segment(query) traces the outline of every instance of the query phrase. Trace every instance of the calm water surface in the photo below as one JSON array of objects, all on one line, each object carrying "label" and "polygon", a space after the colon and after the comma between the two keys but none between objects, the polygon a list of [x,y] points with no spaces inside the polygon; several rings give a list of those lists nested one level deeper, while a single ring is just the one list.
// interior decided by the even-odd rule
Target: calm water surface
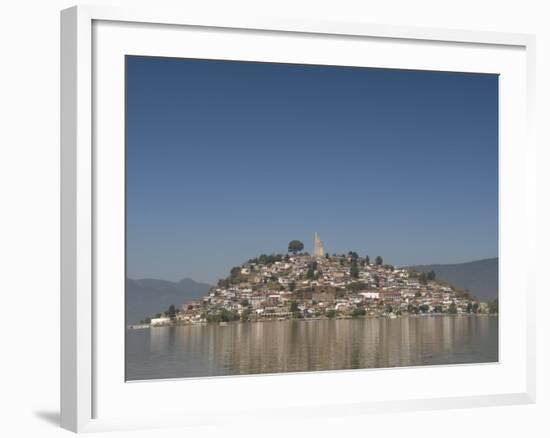
[{"label": "calm water surface", "polygon": [[126,340],[126,380],[190,377],[347,369],[490,362],[498,362],[498,318],[493,316],[430,316],[426,317],[406,317],[395,319],[382,318],[343,320],[279,321],[255,323],[230,323],[226,326],[211,325],[199,326],[159,327],[150,329],[128,330]]}]

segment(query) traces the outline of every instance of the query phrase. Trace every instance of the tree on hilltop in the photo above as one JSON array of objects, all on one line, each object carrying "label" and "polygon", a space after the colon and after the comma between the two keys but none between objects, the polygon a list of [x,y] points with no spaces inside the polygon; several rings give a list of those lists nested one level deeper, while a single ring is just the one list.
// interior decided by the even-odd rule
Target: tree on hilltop
[{"label": "tree on hilltop", "polygon": [[220,279],[217,284],[219,288],[229,288],[230,284],[230,281],[227,279]]},{"label": "tree on hilltop", "polygon": [[304,245],[301,241],[297,240],[293,240],[289,242],[288,247],[288,252],[290,252],[294,254],[295,255],[299,252],[300,252],[304,249]]},{"label": "tree on hilltop", "polygon": [[230,275],[228,280],[230,284],[237,284],[241,282],[243,278],[241,271],[242,268],[238,266],[234,267],[230,270]]},{"label": "tree on hilltop", "polygon": [[381,256],[377,256],[375,260],[375,264],[378,266],[381,266],[383,263],[383,258]]}]

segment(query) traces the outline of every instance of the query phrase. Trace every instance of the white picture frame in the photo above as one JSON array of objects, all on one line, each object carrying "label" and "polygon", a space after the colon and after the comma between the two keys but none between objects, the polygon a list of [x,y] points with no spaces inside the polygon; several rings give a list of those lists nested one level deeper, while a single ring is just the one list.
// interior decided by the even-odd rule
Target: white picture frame
[{"label": "white picture frame", "polygon": [[[532,251],[535,244],[535,146],[533,136],[534,74],[535,40],[533,35],[499,33],[272,18],[252,18],[240,16],[199,16],[187,11],[135,10],[95,6],[77,6],[61,12],[61,426],[74,432],[200,424],[210,424],[214,411],[217,423],[240,418],[267,420],[277,415],[305,418],[315,415],[335,415],[510,404],[531,403],[535,401],[535,274],[529,264],[511,258],[516,251]],[[422,394],[412,385],[408,391],[392,390],[384,397],[379,394],[357,395],[338,389],[342,382],[352,385],[360,379],[373,379],[374,374],[349,371],[278,376],[232,377],[151,383],[126,383],[120,380],[120,349],[124,350],[118,324],[109,322],[120,310],[121,297],[97,299],[106,284],[115,284],[118,273],[104,269],[106,249],[101,236],[117,237],[118,228],[105,228],[103,219],[111,206],[121,202],[119,190],[109,194],[102,187],[120,186],[120,158],[118,146],[110,147],[120,139],[120,94],[123,80],[118,69],[114,79],[103,67],[108,60],[118,65],[121,54],[179,53],[181,46],[168,44],[163,34],[185,29],[189,32],[199,32],[205,43],[195,49],[206,57],[227,53],[227,59],[253,59],[254,53],[239,55],[240,43],[270,34],[264,42],[277,46],[277,38],[336,38],[335,44],[392,44],[419,49],[419,58],[430,56],[430,49],[440,54],[441,68],[460,70],[460,56],[445,56],[447,50],[462,50],[469,61],[469,70],[498,73],[509,79],[501,94],[503,105],[518,103],[518,108],[501,108],[501,151],[500,238],[508,242],[501,250],[501,285],[522,291],[515,308],[518,315],[513,322],[507,316],[513,309],[506,291],[501,302],[501,347],[505,353],[500,363],[491,368],[468,366],[381,370],[375,377],[406,381],[412,373],[419,377],[428,373],[435,381],[455,376],[458,384],[447,392],[433,387]],[[233,401],[243,408],[228,412],[219,404],[205,402],[200,398],[215,386],[235,390],[253,391],[257,388],[285,388],[298,382],[312,390],[287,411],[275,394],[275,404],[259,407],[258,399],[248,405],[244,398]],[[131,406],[131,399],[150,394],[158,384],[185,386],[198,395],[192,406],[183,407],[168,400],[148,409],[148,415],[139,412],[139,407]],[[492,374],[496,379],[473,392],[460,383],[476,373]],[[395,54],[372,50],[378,66],[400,66]],[[234,31],[232,52],[207,36],[222,32]],[[423,59],[402,62],[404,68],[422,68]],[[328,388],[330,399],[313,390],[321,382]],[[100,89],[115,97],[106,109]],[[120,266],[120,253],[111,250],[113,266]],[[119,33],[131,32],[133,42],[131,47]],[[147,26],[153,34],[148,35],[147,42],[139,37]],[[473,57],[465,52],[483,49]],[[106,153],[97,154],[98,143]],[[118,125],[105,125],[107,118]],[[104,359],[113,354],[113,363]],[[513,275],[506,268],[514,265]],[[335,50],[328,43],[326,51]],[[301,60],[296,51],[294,60]],[[278,57],[276,50],[269,56]]]}]

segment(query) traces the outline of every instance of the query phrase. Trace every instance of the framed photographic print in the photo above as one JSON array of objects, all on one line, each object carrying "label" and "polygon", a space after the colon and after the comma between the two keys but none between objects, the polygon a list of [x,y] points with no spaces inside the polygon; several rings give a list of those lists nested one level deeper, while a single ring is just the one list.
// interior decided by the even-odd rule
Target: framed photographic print
[{"label": "framed photographic print", "polygon": [[[534,38],[526,35],[268,19],[262,20],[76,6],[62,12],[62,426],[75,431],[211,423],[251,417],[269,419],[292,412],[293,417],[532,402],[534,398],[534,285],[527,257],[534,244],[534,147],[531,136]],[[220,394],[232,394],[229,404]]]}]

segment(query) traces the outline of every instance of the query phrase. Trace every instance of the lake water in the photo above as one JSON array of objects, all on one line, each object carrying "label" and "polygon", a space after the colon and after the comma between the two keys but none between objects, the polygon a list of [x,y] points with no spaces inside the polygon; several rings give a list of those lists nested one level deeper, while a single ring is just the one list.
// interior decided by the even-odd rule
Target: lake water
[{"label": "lake water", "polygon": [[429,365],[498,362],[498,318],[493,316],[423,316],[425,317],[377,318],[343,320],[277,321],[254,323],[230,323],[226,326],[219,325],[162,327],[127,331],[126,344],[126,379],[133,380],[249,374]]}]

